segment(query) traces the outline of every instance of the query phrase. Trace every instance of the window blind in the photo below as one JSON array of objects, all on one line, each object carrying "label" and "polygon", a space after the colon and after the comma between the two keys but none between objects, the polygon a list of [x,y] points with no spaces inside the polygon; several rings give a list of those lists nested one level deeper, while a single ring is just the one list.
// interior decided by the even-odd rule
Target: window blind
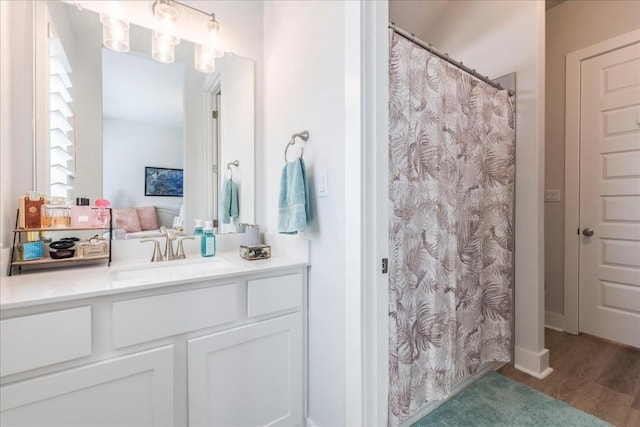
[{"label": "window blind", "polygon": [[63,46],[59,38],[53,32],[49,40],[49,103],[50,107],[49,170],[50,196],[55,197],[61,197],[68,198],[70,192],[73,188],[73,183],[75,164],[75,116],[72,106],[73,99],[69,90],[72,86],[71,68]]}]

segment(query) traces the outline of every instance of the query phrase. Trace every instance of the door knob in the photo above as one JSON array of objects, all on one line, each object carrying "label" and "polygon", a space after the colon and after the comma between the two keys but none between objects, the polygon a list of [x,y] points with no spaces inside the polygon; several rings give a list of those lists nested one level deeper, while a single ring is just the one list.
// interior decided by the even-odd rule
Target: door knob
[{"label": "door knob", "polygon": [[583,235],[589,237],[593,235],[594,234],[594,230],[591,228],[584,228],[582,232]]}]

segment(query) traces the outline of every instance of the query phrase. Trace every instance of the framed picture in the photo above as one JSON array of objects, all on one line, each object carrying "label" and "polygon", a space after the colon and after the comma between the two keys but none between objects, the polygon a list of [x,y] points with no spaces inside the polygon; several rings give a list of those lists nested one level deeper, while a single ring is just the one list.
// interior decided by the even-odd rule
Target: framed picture
[{"label": "framed picture", "polygon": [[178,169],[151,167],[145,167],[145,196],[164,196],[183,197],[183,169]]}]

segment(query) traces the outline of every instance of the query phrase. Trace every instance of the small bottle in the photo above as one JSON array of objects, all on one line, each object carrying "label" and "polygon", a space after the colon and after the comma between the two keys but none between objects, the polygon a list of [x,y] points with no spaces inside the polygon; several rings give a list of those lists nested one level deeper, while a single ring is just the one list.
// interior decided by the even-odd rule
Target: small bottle
[{"label": "small bottle", "polygon": [[193,234],[195,236],[199,236],[203,235],[203,229],[202,220],[199,219],[195,219],[195,226]]},{"label": "small bottle", "polygon": [[201,240],[201,255],[204,257],[211,257],[215,255],[216,249],[216,238],[213,232],[213,227],[211,221],[205,221],[205,225],[203,230],[203,234]]}]

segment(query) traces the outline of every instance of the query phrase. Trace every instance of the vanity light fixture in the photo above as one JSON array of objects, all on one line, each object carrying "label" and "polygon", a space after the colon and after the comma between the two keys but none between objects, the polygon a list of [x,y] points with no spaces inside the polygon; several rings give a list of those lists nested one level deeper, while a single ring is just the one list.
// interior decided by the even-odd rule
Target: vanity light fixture
[{"label": "vanity light fixture", "polygon": [[215,69],[215,58],[219,58],[223,56],[221,46],[220,33],[222,29],[221,25],[215,20],[215,14],[211,14],[211,18],[207,23],[207,34],[205,44],[195,44],[195,63],[194,65],[197,70],[206,73],[212,73]]},{"label": "vanity light fixture", "polygon": [[156,25],[152,35],[152,54],[153,58],[160,62],[167,63],[173,63],[175,59],[175,46],[180,43],[180,39],[177,35],[177,21],[179,16],[179,12],[173,0],[155,0],[152,6],[152,10],[156,21]]},{"label": "vanity light fixture", "polygon": [[104,46],[118,52],[125,52],[129,51],[129,22],[123,18],[124,13],[123,12],[121,3],[119,1],[110,2],[109,12],[101,13],[100,16],[100,21],[103,26],[103,42]]},{"label": "vanity light fixture", "polygon": [[[187,8],[210,17],[206,24],[206,35],[203,43],[195,43],[195,50],[194,65],[197,70],[206,73],[212,73],[215,69],[215,59],[223,56],[221,37],[222,26],[216,21],[214,13],[209,14],[188,5],[172,0],[154,0],[151,6],[155,21],[151,43],[152,57],[157,61],[170,64],[175,61],[175,46],[180,43],[177,28],[178,19],[180,15],[179,7]],[[124,17],[123,0],[109,1],[109,11],[100,13],[100,20],[103,26],[103,42],[104,46],[118,52],[129,52],[129,23]]]}]

